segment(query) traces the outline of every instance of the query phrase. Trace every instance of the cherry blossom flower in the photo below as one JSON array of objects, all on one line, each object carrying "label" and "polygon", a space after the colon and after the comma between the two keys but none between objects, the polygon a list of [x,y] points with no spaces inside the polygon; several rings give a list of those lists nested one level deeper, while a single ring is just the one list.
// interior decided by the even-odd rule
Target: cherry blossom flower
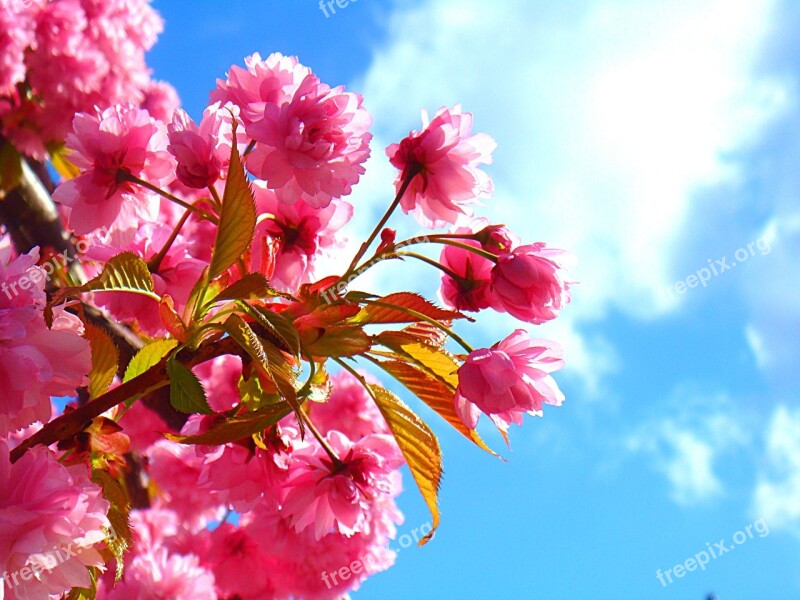
[{"label": "cherry blossom flower", "polygon": [[364,530],[368,525],[368,517],[373,501],[382,495],[391,493],[392,487],[391,472],[404,463],[392,436],[373,434],[353,443],[342,433],[334,431],[328,434],[327,439],[343,463],[335,465],[322,448],[315,444],[295,452],[286,484],[287,492],[283,508],[296,532],[312,526],[317,540],[332,530],[348,535]]},{"label": "cherry blossom flower", "polygon": [[196,600],[218,600],[215,591],[215,581],[213,573],[201,566],[199,559],[195,554],[180,554],[170,553],[166,547],[159,547],[135,555],[126,568],[124,578],[111,589],[104,588],[98,595],[98,600],[121,600],[159,598],[189,599]]},{"label": "cherry blossom flower", "polygon": [[[312,420],[323,435],[331,431],[339,431],[355,442],[373,433],[388,434],[390,430],[375,403],[358,380],[351,374],[346,371],[341,371],[329,377],[332,388],[330,396],[326,402],[312,404],[311,409]],[[360,373],[368,383],[378,385],[379,381],[368,373]]]},{"label": "cherry blossom flower", "polygon": [[218,102],[206,108],[199,126],[181,109],[177,109],[168,128],[169,142],[168,150],[177,160],[178,164],[176,174],[179,180],[188,187],[202,189],[214,184],[219,178],[225,176],[230,159],[232,144],[232,122],[231,111],[238,114],[238,107],[232,104],[222,107]]},{"label": "cherry blossom flower", "polygon": [[270,559],[262,553],[259,545],[248,532],[229,523],[223,523],[211,532],[209,550],[203,554],[202,559],[205,566],[214,572],[218,597],[223,598],[237,598],[243,600],[262,600],[266,598],[275,598],[276,594],[273,581],[274,572],[277,568],[276,561]]},{"label": "cherry blossom flower", "polygon": [[256,52],[245,59],[245,69],[234,64],[229,70],[226,80],[217,79],[217,88],[210,93],[210,101],[223,103],[230,102],[240,107],[242,121],[247,125],[263,119],[266,105],[270,104],[278,107],[291,100],[301,83],[312,71],[299,63],[297,57],[288,57],[276,52],[264,59]]},{"label": "cherry blossom flower", "polygon": [[293,292],[303,283],[309,283],[314,272],[315,261],[332,250],[344,245],[338,231],[352,218],[353,206],[342,200],[334,199],[328,206],[321,208],[315,207],[302,197],[292,204],[281,202],[273,191],[269,190],[263,182],[257,181],[252,185],[258,213],[267,217],[260,219],[252,246],[251,268],[268,276],[272,285],[282,291]]},{"label": "cherry blossom flower", "polygon": [[51,415],[51,396],[74,394],[75,388],[84,384],[91,365],[89,342],[81,337],[83,325],[77,317],[61,310],[54,312],[53,328],[48,328],[43,317],[45,271],[37,266],[38,250],[10,260],[10,248],[3,242],[0,247],[0,385],[4,391],[0,400],[0,435],[4,435],[37,422],[47,423]]},{"label": "cherry blossom flower", "polygon": [[81,174],[61,184],[54,193],[54,200],[70,208],[69,225],[77,235],[83,235],[100,228],[130,229],[138,226],[141,220],[156,221],[159,208],[159,197],[155,193],[127,180],[125,175],[131,175],[157,186],[165,183],[174,176],[174,161],[167,151],[167,133],[164,125],[153,119],[146,111],[124,103],[92,114],[83,113],[76,115],[73,123],[74,133],[67,135],[67,145],[73,152],[69,157],[81,170]]},{"label": "cherry blossom flower", "polygon": [[[89,480],[89,470],[84,465],[63,466],[49,449],[38,447],[29,450],[14,464],[10,463],[9,450],[4,440],[0,442],[0,565],[0,570],[13,578],[2,582],[11,589],[13,598],[47,599],[52,595],[57,597],[75,587],[90,587],[90,575],[86,567],[104,565],[104,559],[94,547],[106,538],[105,529],[111,525],[106,517],[109,504],[102,496],[100,488]],[[28,577],[21,576],[26,569]]]},{"label": "cherry blossom flower", "polygon": [[363,164],[369,156],[370,126],[373,119],[362,106],[361,95],[345,92],[343,87],[332,88],[320,82],[316,76],[308,74],[291,99],[283,104],[265,103],[263,117],[247,126],[247,134],[258,143],[247,159],[247,168],[255,176],[266,181],[268,187],[276,192],[282,201],[292,203],[304,197],[307,203],[316,208],[323,208],[329,205],[333,198],[347,196],[364,172]]},{"label": "cherry blossom flower", "polygon": [[543,242],[515,248],[512,252],[500,255],[491,275],[491,291],[493,298],[493,307],[498,311],[507,312],[516,318],[532,324],[539,324],[555,318],[562,307],[571,301],[570,283],[564,279],[563,263],[568,254],[564,251],[548,248]]},{"label": "cherry blossom flower", "polygon": [[492,181],[486,173],[478,168],[478,164],[491,164],[491,154],[497,145],[489,135],[481,133],[472,134],[472,113],[462,113],[460,104],[452,109],[441,108],[422,131],[413,131],[398,144],[392,144],[385,151],[393,165],[400,170],[395,183],[398,194],[407,180],[411,181],[399,204],[405,213],[411,213],[422,226],[434,229],[444,227],[448,224],[456,224],[472,214],[469,205],[480,198],[490,196],[493,190]]},{"label": "cherry blossom flower", "polygon": [[490,348],[472,351],[458,371],[459,384],[455,400],[457,412],[464,423],[471,428],[475,429],[481,411],[490,416],[501,428],[506,429],[509,423],[521,424],[523,413],[540,414],[544,404],[560,406],[565,398],[550,374],[564,366],[563,352],[560,346],[552,341],[530,338],[526,331],[519,329]]},{"label": "cherry blossom flower", "polygon": [[[91,0],[60,0],[56,2],[26,0],[14,3],[0,14],[0,96],[5,97],[0,110],[0,132],[21,151],[39,160],[46,158],[48,144],[63,142],[76,113],[93,111],[95,106],[105,108],[114,103],[126,101],[137,105],[145,101],[150,80],[144,57],[163,27],[162,21],[146,0],[110,0],[102,2]],[[23,82],[30,88],[31,94],[20,94],[8,87]]]}]

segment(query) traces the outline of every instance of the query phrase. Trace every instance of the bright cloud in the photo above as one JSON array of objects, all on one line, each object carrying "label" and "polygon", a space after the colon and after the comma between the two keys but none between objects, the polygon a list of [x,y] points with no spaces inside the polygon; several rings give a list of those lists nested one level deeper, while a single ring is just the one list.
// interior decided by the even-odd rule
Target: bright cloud
[{"label": "bright cloud", "polygon": [[665,476],[670,486],[670,496],[678,504],[688,506],[706,502],[725,493],[725,486],[718,474],[718,464],[725,454],[749,443],[750,436],[732,412],[730,403],[725,396],[692,399],[679,392],[673,400],[682,408],[671,417],[650,421],[639,427],[626,441],[627,450],[650,457],[656,469]]},{"label": "bright cloud", "polygon": [[754,513],[765,519],[773,527],[791,527],[800,533],[800,410],[781,406],[775,410],[766,435],[766,468],[755,491],[754,498]]}]

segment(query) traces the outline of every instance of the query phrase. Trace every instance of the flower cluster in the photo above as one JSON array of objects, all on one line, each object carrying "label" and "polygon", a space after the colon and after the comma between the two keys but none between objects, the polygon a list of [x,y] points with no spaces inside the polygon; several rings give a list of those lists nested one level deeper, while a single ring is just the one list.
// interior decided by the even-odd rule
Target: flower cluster
[{"label": "flower cluster", "polygon": [[[564,365],[562,348],[519,329],[488,348],[474,349],[450,327],[467,313],[493,309],[535,326],[555,318],[571,298],[564,253],[540,243],[525,244],[508,228],[474,216],[472,206],[492,195],[492,181],[481,166],[490,163],[495,144],[487,134],[472,133],[472,114],[442,107],[423,127],[385,150],[398,172],[394,200],[367,240],[336,274],[318,274],[319,258],[344,247],[343,230],[355,208],[346,199],[363,174],[370,149],[372,119],[358,94],[327,85],[294,57],[252,55],[217,82],[199,122],[175,107],[170,89],[147,81],[141,57],[161,26],[146,3],[64,0],[34,3],[9,17],[0,44],[7,49],[0,73],[3,133],[24,152],[40,157],[45,143],[65,138],[70,173],[52,195],[71,234],[84,245],[80,282],[67,273],[47,289],[37,250],[16,256],[5,237],[0,247],[0,419],[0,521],[8,522],[0,539],[0,567],[22,570],[54,544],[74,543],[82,552],[11,592],[12,597],[45,597],[96,581],[98,598],[338,598],[395,560],[388,546],[403,518],[394,502],[401,490],[400,469],[407,465],[432,514],[431,538],[439,521],[437,496],[443,470],[438,440],[426,423],[380,381],[356,365],[380,368],[482,449],[488,449],[476,430],[482,412],[502,432],[564,399],[551,374]],[[341,289],[368,270],[393,259],[417,260],[441,271],[441,306],[411,291],[382,295]],[[401,242],[385,225],[398,207],[432,232]],[[108,329],[87,318],[88,311],[127,329],[142,348],[125,358]],[[356,562],[370,568],[332,582],[322,576]],[[79,398],[52,420],[52,396]],[[53,84],[66,99],[63,108],[53,109]],[[438,260],[416,251],[431,245],[442,250]],[[58,120],[73,112],[69,134]],[[459,354],[446,347],[450,339],[463,348]],[[113,103],[94,107],[99,94]],[[109,535],[111,522],[124,529]]]},{"label": "flower cluster", "polygon": [[126,100],[160,109],[162,118],[168,118],[177,105],[177,96],[167,84],[150,80],[143,54],[154,44],[163,26],[161,18],[150,7],[147,0],[106,0],[102,2],[91,0],[31,0],[24,2],[11,2],[9,8],[0,11],[0,112],[0,133],[23,153],[41,160],[49,149],[62,142],[71,127],[73,117],[77,112],[91,111],[95,105],[104,106]]}]

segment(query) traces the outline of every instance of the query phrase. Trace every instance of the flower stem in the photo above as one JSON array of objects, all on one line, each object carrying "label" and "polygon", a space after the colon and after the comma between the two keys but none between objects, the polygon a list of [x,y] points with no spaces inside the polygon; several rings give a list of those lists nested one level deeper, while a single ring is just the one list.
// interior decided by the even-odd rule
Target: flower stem
[{"label": "flower stem", "polygon": [[196,213],[205,219],[217,225],[218,219],[209,213],[186,202],[152,184],[133,175],[121,169],[118,173],[118,179],[122,181],[128,181],[139,185],[158,194],[168,200],[188,210]]},{"label": "flower stem", "polygon": [[463,284],[467,284],[471,283],[471,281],[457,274],[449,268],[430,258],[420,254],[412,252],[399,251],[395,253],[398,256],[406,256],[417,259],[438,269],[456,281]]},{"label": "flower stem", "polygon": [[379,234],[399,204],[401,200],[414,178],[421,170],[417,169],[410,171],[397,193],[393,201],[366,241],[362,245],[354,257],[345,273],[340,279],[340,281],[344,279],[354,271],[356,266]]}]

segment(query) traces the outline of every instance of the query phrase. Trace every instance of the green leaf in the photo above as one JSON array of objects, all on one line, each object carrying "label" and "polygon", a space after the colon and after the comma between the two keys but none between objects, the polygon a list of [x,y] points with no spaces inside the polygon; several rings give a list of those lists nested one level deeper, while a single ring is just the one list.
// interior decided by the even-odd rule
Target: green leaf
[{"label": "green leaf", "polygon": [[14,189],[20,182],[22,175],[22,157],[13,145],[7,143],[0,145],[0,192],[8,192]]},{"label": "green leaf", "polygon": [[310,341],[309,337],[310,331],[304,332],[304,349],[309,355],[324,357],[343,357],[359,355],[368,351],[372,345],[371,337],[359,326],[339,326],[318,330],[318,337]]},{"label": "green leaf", "polygon": [[101,487],[104,496],[109,503],[108,517],[110,524],[110,530],[106,540],[106,545],[116,559],[117,566],[116,573],[116,582],[121,579],[124,567],[124,554],[133,544],[133,536],[129,521],[130,505],[126,491],[119,481],[103,470],[94,470],[92,474],[92,480]]},{"label": "green leaf", "polygon": [[456,311],[442,309],[418,294],[407,292],[401,292],[389,295],[366,305],[351,321],[357,324],[383,324],[417,322],[424,321],[417,313],[438,321],[450,321],[460,318],[467,318],[462,314]]},{"label": "green leaf", "polygon": [[172,359],[167,361],[167,372],[170,383],[170,403],[176,410],[188,414],[200,413],[205,414],[210,414],[214,412],[208,404],[204,388],[199,380],[189,368]]},{"label": "green leaf", "polygon": [[146,263],[132,252],[125,252],[111,258],[105,265],[101,273],[91,280],[81,286],[61,289],[55,295],[59,300],[71,294],[87,292],[102,292],[106,291],[135,293],[147,296],[156,300],[160,300],[160,296],[155,293],[153,280]]},{"label": "green leaf", "polygon": [[413,341],[409,342],[397,337],[385,336],[381,333],[378,337],[379,342],[412,362],[425,372],[434,377],[454,392],[458,385],[458,371],[460,364],[455,357],[444,349]]},{"label": "green leaf", "polygon": [[412,411],[395,395],[380,386],[368,384],[368,388],[396,440],[417,485],[432,515],[432,530],[418,544],[423,545],[433,537],[440,521],[440,515],[438,507],[438,494],[443,472],[440,447],[437,438],[423,420]]},{"label": "green leaf", "polygon": [[291,322],[284,316],[265,307],[253,306],[243,302],[240,305],[246,313],[269,332],[279,343],[286,351],[291,352],[294,356],[299,357],[301,353],[301,347],[299,335],[297,330]]},{"label": "green leaf", "polygon": [[258,410],[224,420],[203,433],[188,436],[169,434],[165,435],[169,440],[185,444],[212,445],[218,445],[237,441],[262,432],[291,413],[292,409],[287,402],[283,401],[264,406]]},{"label": "green leaf", "polygon": [[455,409],[454,399],[455,395],[453,390],[434,376],[409,363],[397,360],[375,361],[382,368],[449,423],[455,429],[482,449],[491,454],[497,456],[486,444],[476,431],[467,427],[459,417]]},{"label": "green leaf", "polygon": [[175,348],[178,344],[177,340],[167,339],[162,339],[151,342],[139,350],[127,366],[123,379],[123,383],[127,382],[136,377],[144,373],[157,364]]},{"label": "green leaf", "polygon": [[213,304],[221,301],[230,300],[238,300],[261,299],[278,296],[281,294],[270,286],[266,277],[259,273],[249,273],[223,290],[208,303]]},{"label": "green leaf", "polygon": [[84,325],[84,338],[88,340],[90,345],[92,366],[89,376],[89,390],[91,400],[105,393],[109,388],[118,370],[119,352],[114,342],[104,329],[87,321]]},{"label": "green leaf", "polygon": [[219,223],[210,266],[210,279],[215,278],[223,273],[235,263],[248,249],[254,236],[256,221],[255,201],[238,152],[236,140],[236,129],[234,124],[232,150],[228,175],[223,196]]}]

